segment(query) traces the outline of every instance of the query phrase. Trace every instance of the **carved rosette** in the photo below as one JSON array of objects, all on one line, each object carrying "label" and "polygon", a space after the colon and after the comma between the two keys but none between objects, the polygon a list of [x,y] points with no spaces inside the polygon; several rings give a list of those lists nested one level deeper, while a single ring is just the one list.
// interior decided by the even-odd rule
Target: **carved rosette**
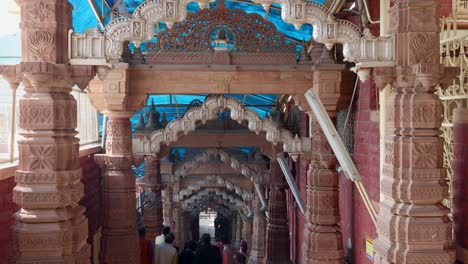
[{"label": "carved rosette", "polygon": [[445,170],[443,166],[443,139],[439,137],[442,118],[442,106],[439,98],[433,94],[436,85],[445,71],[439,64],[439,2],[434,0],[416,1],[400,0],[395,2],[392,15],[397,22],[393,30],[396,34],[396,46],[400,47],[397,54],[396,81],[392,83],[392,93],[387,102],[386,109],[386,128],[388,132],[385,138],[385,156],[382,175],[381,190],[384,199],[380,204],[380,209],[377,219],[378,238],[375,242],[375,263],[454,263],[454,252],[452,246],[452,225],[448,217],[449,210],[443,206],[442,201],[448,196],[448,187],[445,180]]}]

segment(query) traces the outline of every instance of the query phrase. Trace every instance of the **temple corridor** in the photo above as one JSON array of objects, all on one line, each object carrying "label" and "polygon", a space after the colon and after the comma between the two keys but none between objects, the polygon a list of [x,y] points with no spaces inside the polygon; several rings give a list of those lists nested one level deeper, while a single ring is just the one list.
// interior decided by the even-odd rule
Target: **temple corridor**
[{"label": "temple corridor", "polygon": [[1,0],[0,47],[0,264],[98,263],[109,264],[161,263],[143,260],[148,245],[158,241],[181,252],[190,240],[201,248],[206,232],[223,255],[223,241],[231,244],[234,251],[245,255],[245,264],[333,264],[468,263],[468,209],[465,198],[468,193],[468,99],[467,71],[468,1],[462,0],[73,0]]}]

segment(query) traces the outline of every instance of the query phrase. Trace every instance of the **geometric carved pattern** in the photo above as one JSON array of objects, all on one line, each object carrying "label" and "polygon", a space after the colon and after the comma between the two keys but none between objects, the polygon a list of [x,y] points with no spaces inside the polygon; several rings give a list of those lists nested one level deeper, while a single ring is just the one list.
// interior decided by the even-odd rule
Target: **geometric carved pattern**
[{"label": "geometric carved pattern", "polygon": [[166,127],[152,133],[149,138],[137,139],[133,139],[133,153],[137,155],[149,155],[159,152],[161,143],[168,145],[177,140],[179,135],[188,133],[195,130],[199,121],[204,124],[209,120],[216,119],[219,111],[230,110],[230,117],[240,123],[245,120],[247,121],[249,130],[254,131],[257,135],[261,132],[266,132],[266,141],[271,142],[275,145],[282,141],[284,149],[291,149],[290,145],[293,145],[294,139],[293,135],[288,131],[284,129],[280,129],[276,123],[269,119],[262,119],[256,112],[245,109],[242,103],[232,98],[228,98],[221,96],[207,98],[201,106],[190,109],[181,118],[175,119],[168,123]]}]

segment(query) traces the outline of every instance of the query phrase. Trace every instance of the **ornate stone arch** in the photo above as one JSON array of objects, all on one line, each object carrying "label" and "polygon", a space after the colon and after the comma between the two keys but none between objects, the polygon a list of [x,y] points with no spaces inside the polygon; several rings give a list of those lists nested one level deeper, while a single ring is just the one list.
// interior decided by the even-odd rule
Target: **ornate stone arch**
[{"label": "ornate stone arch", "polygon": [[218,157],[223,162],[229,165],[234,169],[246,177],[255,182],[259,180],[263,175],[259,174],[256,170],[252,169],[246,164],[240,161],[226,152],[222,150],[214,149],[209,149],[198,155],[191,160],[185,163],[182,167],[178,169],[173,173],[176,178],[176,182],[180,177],[185,177],[191,169],[195,169],[208,162],[211,157]]},{"label": "ornate stone arch", "polygon": [[230,190],[234,192],[240,196],[246,201],[251,201],[255,195],[253,193],[248,191],[241,187],[222,177],[218,175],[207,175],[200,180],[181,190],[176,194],[174,194],[174,200],[181,200],[181,197],[191,195],[192,193],[201,189],[211,182],[215,182]]},{"label": "ornate stone arch", "polygon": [[[129,17],[119,17],[110,22],[106,27],[104,33],[100,34],[75,33],[71,34],[72,42],[80,45],[71,45],[71,53],[77,64],[101,65],[118,61],[122,54],[124,41],[133,41],[138,48],[142,42],[153,38],[155,24],[159,21],[165,22],[169,28],[176,22],[184,21],[187,16],[187,3],[196,2],[203,8],[215,0],[200,0],[196,1],[184,0],[146,0],[136,8],[134,13]],[[357,63],[357,68],[394,65],[394,47],[392,37],[374,37],[367,31],[361,32],[357,26],[345,20],[336,19],[326,7],[317,3],[300,0],[253,0],[267,9],[273,2],[282,5],[281,16],[285,22],[293,24],[296,28],[300,28],[303,24],[311,24],[314,28],[312,37],[315,41],[325,44],[327,48],[331,48],[335,43],[342,43],[344,60]],[[80,46],[92,45],[105,46],[105,50],[97,55],[90,55],[82,50],[95,50]],[[106,63],[94,59],[101,59],[105,57]],[[94,40],[99,39],[99,44]],[[89,39],[94,41],[85,41]],[[86,59],[90,59],[87,63]]]},{"label": "ornate stone arch", "polygon": [[236,208],[247,207],[247,206],[246,202],[238,198],[233,195],[229,194],[225,191],[214,188],[207,188],[197,192],[193,195],[183,201],[182,200],[183,206],[195,202],[195,201],[203,199],[205,197],[215,197],[220,198],[220,201],[226,202]]},{"label": "ornate stone arch", "polygon": [[274,144],[283,143],[283,150],[290,153],[306,152],[310,152],[310,140],[302,140],[297,137],[294,137],[292,133],[287,130],[279,128],[275,122],[269,119],[263,119],[255,112],[247,109],[238,101],[232,98],[228,98],[223,96],[209,97],[205,100],[201,107],[196,107],[189,110],[181,118],[175,119],[168,123],[166,127],[152,133],[149,137],[133,139],[133,153],[136,155],[152,155],[158,153],[160,149],[160,145],[163,143],[167,145],[177,140],[180,134],[186,134],[195,130],[199,121],[204,124],[209,120],[217,119],[217,113],[224,110],[230,110],[230,117],[240,123],[247,121],[249,130],[258,134],[262,132],[266,132],[266,140]]}]

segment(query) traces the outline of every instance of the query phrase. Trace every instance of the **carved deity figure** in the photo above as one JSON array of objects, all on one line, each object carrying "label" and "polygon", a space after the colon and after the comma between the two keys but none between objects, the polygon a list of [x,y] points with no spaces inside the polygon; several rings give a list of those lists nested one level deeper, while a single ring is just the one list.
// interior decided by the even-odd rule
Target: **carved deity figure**
[{"label": "carved deity figure", "polygon": [[216,34],[215,43],[215,50],[226,50],[228,49],[229,39],[224,29],[220,29],[218,33]]}]

